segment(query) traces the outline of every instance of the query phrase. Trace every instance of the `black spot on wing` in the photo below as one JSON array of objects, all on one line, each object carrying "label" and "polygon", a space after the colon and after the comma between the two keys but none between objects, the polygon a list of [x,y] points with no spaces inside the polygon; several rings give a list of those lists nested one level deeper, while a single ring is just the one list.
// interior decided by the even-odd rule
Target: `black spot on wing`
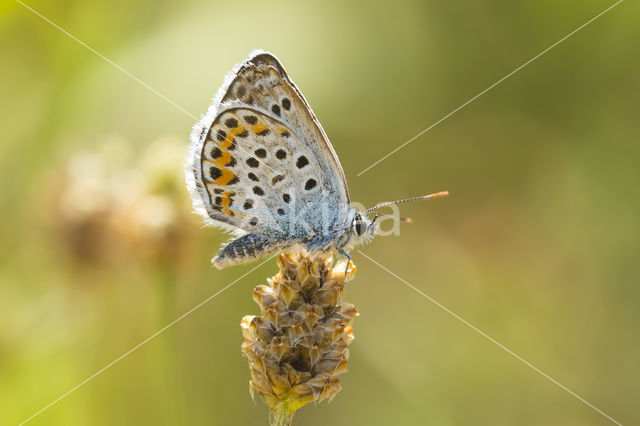
[{"label": "black spot on wing", "polygon": [[222,176],[222,172],[219,168],[215,167],[211,167],[209,171],[209,174],[212,180],[215,180]]},{"label": "black spot on wing", "polygon": [[305,184],[305,189],[308,191],[312,189],[317,185],[317,181],[314,179],[309,179]]},{"label": "black spot on wing", "polygon": [[218,157],[222,156],[222,152],[220,148],[216,147],[214,147],[210,152],[210,157],[213,159],[220,158]]},{"label": "black spot on wing", "polygon": [[296,163],[296,167],[299,169],[301,169],[303,168],[309,164],[309,161],[306,156],[302,155],[297,159]]}]

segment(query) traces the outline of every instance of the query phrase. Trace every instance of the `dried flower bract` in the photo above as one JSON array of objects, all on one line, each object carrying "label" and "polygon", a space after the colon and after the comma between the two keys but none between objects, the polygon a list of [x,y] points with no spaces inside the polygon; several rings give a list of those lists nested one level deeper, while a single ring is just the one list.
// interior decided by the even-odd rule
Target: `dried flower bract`
[{"label": "dried flower bract", "polygon": [[241,322],[244,339],[242,350],[249,360],[252,379],[250,383],[252,391],[259,392],[271,410],[273,424],[289,424],[295,411],[311,401],[318,402],[327,398],[332,399],[341,388],[337,377],[346,371],[350,344],[354,337],[351,323],[359,315],[356,307],[342,301],[344,283],[354,277],[357,268],[350,262],[346,278],[345,273],[346,260],[333,265],[332,253],[310,255],[304,252],[284,253],[278,258],[279,272],[264,285],[257,286],[253,292],[253,298],[260,307],[262,313],[258,316],[245,316]]}]

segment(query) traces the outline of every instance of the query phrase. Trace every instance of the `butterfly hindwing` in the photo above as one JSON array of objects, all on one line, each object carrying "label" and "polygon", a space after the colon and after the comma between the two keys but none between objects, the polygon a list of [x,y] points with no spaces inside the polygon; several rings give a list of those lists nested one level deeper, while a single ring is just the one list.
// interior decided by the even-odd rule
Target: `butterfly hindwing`
[{"label": "butterfly hindwing", "polygon": [[315,220],[307,217],[322,200],[322,194],[331,191],[331,182],[325,175],[315,157],[294,131],[278,120],[252,108],[231,106],[220,112],[212,124],[200,158],[203,184],[207,198],[205,203],[212,219],[234,224],[240,228],[250,232],[258,231],[269,232],[284,236],[297,237],[313,231],[312,225]]}]

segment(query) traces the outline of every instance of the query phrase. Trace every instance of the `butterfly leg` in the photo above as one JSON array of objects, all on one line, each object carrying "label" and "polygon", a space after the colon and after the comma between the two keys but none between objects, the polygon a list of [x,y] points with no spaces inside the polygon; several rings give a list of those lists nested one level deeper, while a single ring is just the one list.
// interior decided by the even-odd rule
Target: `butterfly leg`
[{"label": "butterfly leg", "polygon": [[351,257],[349,253],[348,253],[344,250],[338,247],[337,250],[338,252],[347,258],[347,263],[345,267],[345,275],[344,277],[346,283],[346,281],[347,275],[349,270],[349,266],[351,262]]}]

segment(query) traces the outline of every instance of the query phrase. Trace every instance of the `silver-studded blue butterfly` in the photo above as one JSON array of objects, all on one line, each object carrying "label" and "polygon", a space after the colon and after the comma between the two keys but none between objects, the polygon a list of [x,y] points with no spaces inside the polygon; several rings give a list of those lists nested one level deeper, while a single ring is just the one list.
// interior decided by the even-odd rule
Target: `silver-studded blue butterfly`
[{"label": "silver-studded blue butterfly", "polygon": [[[211,262],[219,268],[246,262],[300,245],[310,252],[334,248],[347,257],[349,250],[372,240],[378,231],[377,215],[370,210],[392,203],[384,203],[360,213],[351,207],[345,176],[335,151],[308,103],[274,55],[263,51],[253,51],[247,60],[235,66],[225,79],[206,115],[194,127],[187,157],[185,174],[195,211],[204,217],[206,223],[234,232],[238,237],[225,245]],[[426,199],[447,194],[439,193],[414,199]]]}]

